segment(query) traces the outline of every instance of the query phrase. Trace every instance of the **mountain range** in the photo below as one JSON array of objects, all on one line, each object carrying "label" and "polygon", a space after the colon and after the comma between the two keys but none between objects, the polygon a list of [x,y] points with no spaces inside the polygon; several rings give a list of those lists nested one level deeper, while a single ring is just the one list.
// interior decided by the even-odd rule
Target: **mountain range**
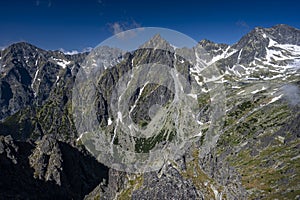
[{"label": "mountain range", "polygon": [[[210,56],[203,56],[202,61],[206,66],[215,65],[220,75],[210,80],[204,79],[195,66],[174,55],[178,52],[184,54],[194,49],[175,48],[159,35],[155,35],[138,50],[131,52],[109,47],[97,48],[91,52],[68,55],[58,51],[47,51],[24,42],[14,44],[0,51],[0,196],[5,199],[129,199],[300,199],[300,168],[299,164],[300,136],[299,122],[300,118],[300,30],[286,25],[281,24],[268,28],[257,27],[232,45],[220,44],[204,39],[197,44]],[[202,87],[196,98],[202,114],[201,138],[192,144],[182,156],[164,164],[160,170],[136,174],[116,170],[96,159],[84,143],[85,138],[76,125],[72,105],[72,91],[80,70],[85,69],[87,73],[97,73],[97,93],[94,104],[100,126],[110,133],[117,129],[118,119],[114,118],[110,105],[112,100],[113,88],[121,77],[138,66],[151,62],[176,68],[192,85],[193,81]],[[165,108],[175,95],[163,87],[152,84],[145,84],[142,88],[138,88],[129,100],[132,121],[142,127],[150,125],[149,109],[160,100]],[[209,94],[208,82],[221,83],[224,87],[226,94],[224,123],[220,129],[216,144],[202,155],[201,148],[207,140],[208,127],[211,122],[208,115],[213,111],[209,104],[212,100]],[[119,133],[113,142],[125,148],[129,141],[134,141],[136,152],[148,152],[165,140],[170,140],[171,131],[167,128],[165,132],[141,141],[134,138],[128,138]],[[96,72],[87,66],[98,65],[101,69]],[[82,112],[90,110],[88,105]],[[159,98],[164,94],[164,99]]]}]

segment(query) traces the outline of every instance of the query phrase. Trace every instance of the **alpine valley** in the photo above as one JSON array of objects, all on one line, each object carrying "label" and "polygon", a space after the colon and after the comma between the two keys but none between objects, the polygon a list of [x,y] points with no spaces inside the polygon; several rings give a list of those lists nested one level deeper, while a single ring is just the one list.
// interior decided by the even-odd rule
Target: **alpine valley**
[{"label": "alpine valley", "polygon": [[[157,48],[149,49],[145,48],[123,54],[121,50],[107,47],[94,51],[92,56],[88,53],[66,54],[60,51],[47,51],[24,42],[16,43],[0,51],[0,199],[188,199],[300,199],[300,55],[300,30],[289,26],[280,24],[269,28],[256,27],[233,45],[217,44],[208,40],[202,40],[197,44],[206,50],[212,59],[202,61],[209,65],[214,63],[221,75],[209,81],[222,83],[226,93],[226,113],[217,144],[202,156],[201,147],[206,142],[205,135],[210,122],[209,115],[211,98],[205,80],[193,66],[174,56],[174,52],[194,50],[176,48],[158,34],[143,45],[161,46],[169,51],[162,51]],[[111,89],[126,72],[141,64],[151,62],[172,66],[181,71],[187,80],[195,80],[203,88],[196,97],[204,119],[201,137],[179,159],[166,162],[159,171],[140,173],[130,173],[118,171],[98,162],[84,146],[81,133],[77,131],[73,118],[72,91],[78,71],[86,65],[85,60],[90,55],[96,59],[109,60],[117,55],[122,55],[109,66],[102,66],[97,85],[99,92],[96,100],[97,118],[102,128],[115,124],[117,119],[112,119],[110,109]],[[155,104],[163,93],[165,107],[174,96],[170,91],[152,84],[145,84],[142,91],[136,91],[132,98],[131,106],[135,104],[133,111],[135,123],[145,126],[149,123],[148,109],[147,105]],[[146,152],[168,138],[163,132],[159,137],[155,137],[141,143],[136,142],[137,152]],[[117,140],[112,142],[122,143],[122,135]]]}]

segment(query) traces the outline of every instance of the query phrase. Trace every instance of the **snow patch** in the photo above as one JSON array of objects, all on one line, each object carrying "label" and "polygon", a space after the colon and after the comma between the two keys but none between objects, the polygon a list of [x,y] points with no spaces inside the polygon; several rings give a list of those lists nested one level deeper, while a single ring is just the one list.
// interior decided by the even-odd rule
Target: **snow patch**
[{"label": "snow patch", "polygon": [[205,88],[201,88],[201,91],[204,93],[208,93],[210,91]]},{"label": "snow patch", "polygon": [[241,56],[243,50],[242,48],[239,52],[238,57],[238,64],[240,62]]},{"label": "snow patch", "polygon": [[[267,56],[266,54],[266,59],[268,63],[264,63],[267,64],[273,64],[269,63],[273,60],[284,60],[300,58],[300,46],[289,44],[279,44],[275,41],[270,38],[269,37],[269,41],[268,48],[266,48],[266,50]],[[269,49],[269,48],[273,47],[273,49]],[[276,49],[274,49],[275,46]],[[278,50],[279,49],[281,50]]]},{"label": "snow patch", "polygon": [[282,94],[278,96],[273,98],[272,99],[268,104],[274,103],[275,102],[280,99],[283,95]]},{"label": "snow patch", "polygon": [[271,80],[284,77],[284,75],[283,74],[280,74],[276,75],[272,77],[266,77],[262,79],[264,80]]},{"label": "snow patch", "polygon": [[230,48],[230,46],[227,47],[227,48],[223,53],[212,58],[212,60],[206,64],[210,65],[218,61],[218,60],[226,58],[232,55],[238,51],[236,50],[231,51],[233,52],[228,53],[228,52]]},{"label": "snow patch", "polygon": [[52,59],[55,60],[57,64],[63,68],[66,68],[68,64],[72,63],[71,62],[71,61],[64,60],[55,58]]},{"label": "snow patch", "polygon": [[89,132],[85,132],[81,134],[80,135],[76,140],[77,142],[82,139],[83,135]]},{"label": "snow patch", "polygon": [[215,198],[215,200],[222,200],[222,193],[219,193],[217,189],[211,184],[210,186],[213,191]]},{"label": "snow patch", "polygon": [[112,124],[113,120],[112,122],[111,118],[108,118],[108,126]]},{"label": "snow patch", "polygon": [[208,78],[204,77],[204,81],[207,82],[214,82],[219,80],[224,76],[222,75],[217,77],[215,76],[210,77],[212,78]]},{"label": "snow patch", "polygon": [[255,94],[259,92],[267,89],[266,87],[262,87],[261,89],[258,89],[251,92],[251,94]]},{"label": "snow patch", "polygon": [[176,46],[171,44],[169,45],[175,50],[179,47]]},{"label": "snow patch", "polygon": [[[36,80],[41,81],[41,80],[39,77],[37,80],[38,72],[39,74],[39,70],[38,68],[34,76],[31,86],[31,87],[34,91],[33,87]],[[36,92],[34,92],[34,96],[36,97]]]},{"label": "snow patch", "polygon": [[122,114],[119,110],[117,114],[118,118],[118,122],[119,120],[122,124],[123,123],[123,119]]},{"label": "snow patch", "polygon": [[189,93],[191,94],[186,94],[189,96],[197,100],[197,94],[195,94]]},{"label": "snow patch", "polygon": [[195,76],[195,79],[197,83],[201,86],[204,84],[200,81],[200,80],[199,76]]},{"label": "snow patch", "polygon": [[239,95],[245,92],[245,90],[243,90],[239,92],[236,94]]},{"label": "snow patch", "polygon": [[277,44],[277,42],[273,40],[270,38],[269,37],[269,42],[268,47],[275,46],[273,45]]}]

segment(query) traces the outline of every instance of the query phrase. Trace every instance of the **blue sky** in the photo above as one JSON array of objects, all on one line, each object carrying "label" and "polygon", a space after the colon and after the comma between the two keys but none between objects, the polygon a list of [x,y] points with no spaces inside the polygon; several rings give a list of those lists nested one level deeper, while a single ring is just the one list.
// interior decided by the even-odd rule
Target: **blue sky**
[{"label": "blue sky", "polygon": [[206,38],[215,42],[231,44],[236,42],[246,33],[257,26],[268,27],[278,24],[287,24],[300,29],[300,2],[287,0],[281,1],[260,1],[256,0],[246,1],[233,1],[209,0],[205,1],[187,0],[160,1],[156,0],[147,1],[139,0],[134,1],[100,0],[74,0],[70,1],[64,0],[3,0],[0,3],[0,47],[6,46],[14,42],[25,41],[42,48],[49,49],[81,50],[87,47],[94,47],[101,42],[115,33],[120,31],[138,27],[160,27],[172,29],[184,33],[197,41]]}]

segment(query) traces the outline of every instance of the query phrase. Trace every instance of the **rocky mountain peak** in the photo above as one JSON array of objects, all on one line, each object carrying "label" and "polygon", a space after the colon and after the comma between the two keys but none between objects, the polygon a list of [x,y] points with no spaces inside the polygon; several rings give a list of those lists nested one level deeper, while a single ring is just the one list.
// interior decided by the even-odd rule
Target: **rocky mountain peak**
[{"label": "rocky mountain peak", "polygon": [[296,28],[284,24],[274,25],[273,27],[264,29],[265,33],[269,35],[274,39],[280,44],[287,44],[300,45],[300,30]]},{"label": "rocky mountain peak", "polygon": [[267,45],[270,40],[270,38],[280,44],[287,44],[300,45],[300,30],[290,26],[283,24],[281,24],[268,28],[257,27],[255,28],[243,37],[242,37],[240,41],[234,45],[232,47],[238,50],[247,45],[248,44],[262,44],[263,46],[267,46]]},{"label": "rocky mountain peak", "polygon": [[198,43],[202,46],[207,46],[205,45],[216,44],[212,41],[207,39],[203,39]]},{"label": "rocky mountain peak", "polygon": [[17,42],[12,44],[7,47],[9,48],[39,48],[27,42],[21,41],[23,42]]},{"label": "rocky mountain peak", "polygon": [[268,42],[269,42],[266,36],[264,29],[259,27],[256,27],[251,31],[240,39],[237,43],[232,46],[233,49],[239,50],[243,48],[248,45],[251,46],[257,46],[255,47],[260,48],[266,46],[267,46]]},{"label": "rocky mountain peak", "polygon": [[199,45],[202,47],[212,55],[213,57],[223,54],[229,46],[230,45],[224,44],[219,44],[214,42],[207,39],[205,39],[201,40],[198,44]]},{"label": "rocky mountain peak", "polygon": [[167,41],[163,38],[162,38],[160,34],[156,34],[148,41],[151,42],[156,43],[154,42],[159,43],[167,43]]},{"label": "rocky mountain peak", "polygon": [[274,26],[269,29],[272,29],[280,31],[286,30],[287,31],[299,31],[299,29],[293,27],[285,24],[278,24]]},{"label": "rocky mountain peak", "polygon": [[166,50],[172,52],[174,52],[174,48],[163,38],[162,38],[160,34],[157,34],[153,36],[150,40],[143,44],[140,48],[146,48],[161,49]]},{"label": "rocky mountain peak", "polygon": [[16,42],[18,43],[14,43],[7,47],[8,48],[3,49],[2,54],[10,54],[12,53],[17,55],[22,54],[27,54],[31,53],[35,51],[39,51],[44,52],[44,50],[37,47],[33,45],[26,42]]}]

